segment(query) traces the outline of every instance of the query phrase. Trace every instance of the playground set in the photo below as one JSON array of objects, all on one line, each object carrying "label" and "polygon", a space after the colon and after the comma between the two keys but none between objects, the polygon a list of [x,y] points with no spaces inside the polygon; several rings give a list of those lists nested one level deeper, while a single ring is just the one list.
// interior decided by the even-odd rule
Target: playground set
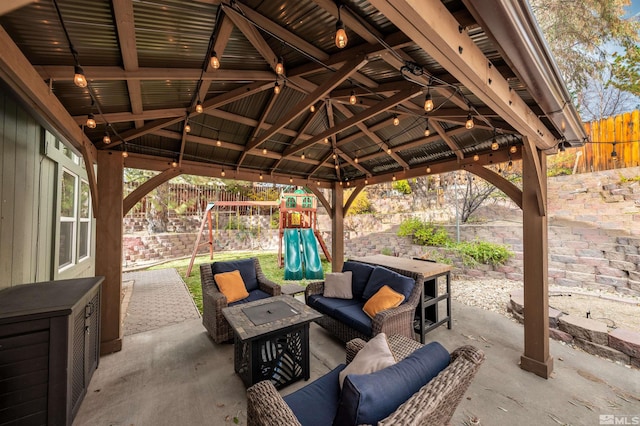
[{"label": "playground set", "polygon": [[[317,279],[323,279],[322,265],[318,251],[318,243],[329,261],[331,261],[331,256],[321,235],[317,228],[317,197],[300,189],[292,193],[283,193],[279,201],[221,201],[209,202],[206,207],[187,271],[187,276],[190,276],[194,262],[200,248],[204,245],[208,246],[211,260],[213,260],[214,244],[214,230],[219,230],[219,208],[236,207],[235,213],[239,216],[239,208],[257,209],[264,208],[279,208],[279,239],[278,262],[279,267],[284,267],[284,280]],[[201,243],[204,228],[208,227],[208,240]],[[215,229],[214,226],[214,211],[215,213]]]}]

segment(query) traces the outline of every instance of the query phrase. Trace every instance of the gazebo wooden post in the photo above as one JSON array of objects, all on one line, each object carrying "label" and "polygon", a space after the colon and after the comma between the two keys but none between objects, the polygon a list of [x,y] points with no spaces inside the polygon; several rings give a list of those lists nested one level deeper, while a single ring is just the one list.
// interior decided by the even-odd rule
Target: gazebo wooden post
[{"label": "gazebo wooden post", "polygon": [[343,266],[344,258],[344,194],[343,187],[338,183],[334,183],[332,190],[332,200],[333,204],[331,213],[332,217],[332,271],[337,272],[341,271]]},{"label": "gazebo wooden post", "polygon": [[105,276],[101,293],[101,340],[100,351],[101,355],[119,351],[122,347],[121,322],[121,305],[123,217],[123,158],[118,152],[104,151],[98,151],[97,161],[98,167],[98,173],[97,185],[100,196],[99,201],[99,207],[96,213],[96,275]]},{"label": "gazebo wooden post", "polygon": [[553,370],[553,359],[549,354],[548,288],[548,237],[546,209],[547,196],[546,155],[525,140],[524,149],[523,174],[523,244],[524,286],[524,352],[521,358],[520,368],[547,379]]}]

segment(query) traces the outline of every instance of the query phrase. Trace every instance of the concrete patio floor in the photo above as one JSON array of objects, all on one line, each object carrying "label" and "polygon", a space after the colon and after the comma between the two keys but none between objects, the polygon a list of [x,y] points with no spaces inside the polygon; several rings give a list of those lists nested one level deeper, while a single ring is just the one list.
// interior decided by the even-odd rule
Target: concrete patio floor
[{"label": "concrete patio floor", "polygon": [[[487,358],[455,414],[452,425],[464,425],[471,416],[478,417],[483,425],[602,425],[600,415],[615,415],[631,424],[640,418],[640,371],[604,360],[552,341],[551,352],[555,359],[555,369],[552,379],[544,380],[517,367],[523,344],[523,327],[498,314],[453,303],[454,326],[451,331],[442,326],[428,335],[429,340],[439,340],[449,351],[463,344],[472,344],[486,351]],[[199,320],[189,320],[181,323],[125,337],[122,351],[102,358],[73,425],[211,425],[234,424],[234,417],[241,424],[246,424],[246,399],[243,384],[233,371],[233,344],[217,345],[209,338]],[[344,346],[313,323],[310,336],[312,381],[344,360]],[[281,393],[286,394],[305,385],[303,380],[284,389]]]}]

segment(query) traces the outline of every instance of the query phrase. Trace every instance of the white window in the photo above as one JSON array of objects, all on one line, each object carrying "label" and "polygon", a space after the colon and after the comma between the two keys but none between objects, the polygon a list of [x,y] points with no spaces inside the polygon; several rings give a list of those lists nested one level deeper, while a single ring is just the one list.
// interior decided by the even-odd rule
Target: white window
[{"label": "white window", "polygon": [[91,214],[90,191],[88,182],[82,180],[80,186],[80,215],[78,246],[78,260],[81,261],[90,256],[91,228]]},{"label": "white window", "polygon": [[58,251],[59,255],[58,262],[59,269],[64,269],[76,263],[77,212],[78,184],[78,177],[67,170],[63,170],[61,186],[60,217],[59,250]]}]

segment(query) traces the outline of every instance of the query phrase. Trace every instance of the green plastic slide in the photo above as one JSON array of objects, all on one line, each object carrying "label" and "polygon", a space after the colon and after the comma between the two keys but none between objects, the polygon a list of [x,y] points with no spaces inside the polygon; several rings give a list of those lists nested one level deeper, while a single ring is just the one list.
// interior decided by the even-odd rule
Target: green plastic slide
[{"label": "green plastic slide", "polygon": [[323,272],[322,265],[318,251],[318,245],[312,228],[300,229],[300,232],[303,246],[304,262],[305,268],[304,275],[306,279],[321,279],[324,277]]},{"label": "green plastic slide", "polygon": [[284,229],[284,280],[299,280],[303,278],[302,261],[300,249],[300,244],[299,229]]}]

